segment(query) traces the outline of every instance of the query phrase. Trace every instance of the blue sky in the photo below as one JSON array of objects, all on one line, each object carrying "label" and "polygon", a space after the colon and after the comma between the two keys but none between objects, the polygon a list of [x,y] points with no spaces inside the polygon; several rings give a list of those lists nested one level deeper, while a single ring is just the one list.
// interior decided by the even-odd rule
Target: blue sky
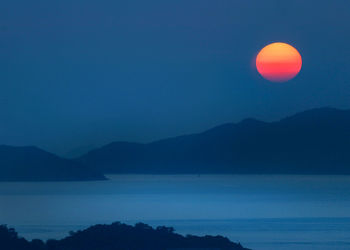
[{"label": "blue sky", "polygon": [[[324,1],[274,1],[270,0],[232,1],[183,0],[173,1],[75,1],[32,1],[8,0],[2,2],[0,12],[0,144],[21,145],[36,145],[48,150],[62,154],[80,146],[105,144],[117,140],[146,142],[169,136],[198,132],[222,123],[233,122],[249,117],[270,121],[307,109],[326,106],[341,108],[350,108],[350,17],[348,13],[350,2],[344,0]],[[290,82],[279,84],[267,82],[258,75],[253,65],[254,58],[259,50],[266,45],[277,41],[286,42],[296,47],[303,57],[303,67],[299,76]]]}]

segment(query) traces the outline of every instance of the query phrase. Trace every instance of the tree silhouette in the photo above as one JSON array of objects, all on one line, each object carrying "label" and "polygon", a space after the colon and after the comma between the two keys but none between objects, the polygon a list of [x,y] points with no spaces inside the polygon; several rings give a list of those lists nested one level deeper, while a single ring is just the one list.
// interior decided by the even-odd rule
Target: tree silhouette
[{"label": "tree silhouette", "polygon": [[173,228],[170,227],[160,226],[155,229],[148,225],[143,223],[138,223],[134,226],[123,224],[118,221],[110,225],[98,225],[92,226],[84,230],[80,230],[76,232],[70,232],[70,235],[61,240],[49,240],[45,243],[40,240],[33,240],[29,242],[25,238],[20,238],[15,230],[4,225],[0,227],[0,249],[7,250],[162,250],[189,249],[224,250],[248,250],[239,244],[235,243],[222,236],[207,236],[201,237],[190,235],[184,236],[175,233]]}]

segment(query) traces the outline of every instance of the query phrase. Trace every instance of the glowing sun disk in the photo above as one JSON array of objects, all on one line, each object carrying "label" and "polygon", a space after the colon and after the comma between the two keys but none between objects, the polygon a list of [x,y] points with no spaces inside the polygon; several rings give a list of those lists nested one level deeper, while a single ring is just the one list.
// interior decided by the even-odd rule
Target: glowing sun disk
[{"label": "glowing sun disk", "polygon": [[263,48],[259,53],[256,58],[256,66],[258,71],[264,78],[273,82],[284,82],[289,80],[293,78],[300,72],[302,65],[302,60],[301,56],[297,50],[289,44],[283,43],[273,43]]}]

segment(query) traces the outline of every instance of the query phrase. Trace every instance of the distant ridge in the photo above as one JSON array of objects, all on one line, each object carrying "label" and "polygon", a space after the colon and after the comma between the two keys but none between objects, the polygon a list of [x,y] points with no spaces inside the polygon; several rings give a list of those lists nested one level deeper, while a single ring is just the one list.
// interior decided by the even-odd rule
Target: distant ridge
[{"label": "distant ridge", "polygon": [[299,113],[276,122],[267,123],[253,119],[248,119],[236,124],[226,124],[213,128],[201,133],[165,139],[146,144],[123,142],[114,142],[89,152],[77,160],[104,173],[135,173],[154,174],[219,173],[246,174],[350,174],[350,110],[342,110],[330,108],[320,108]]},{"label": "distant ridge", "polygon": [[17,147],[2,145],[0,145],[0,181],[76,181],[99,180],[105,180],[106,178],[98,171],[87,168],[80,163],[62,158],[33,146],[25,147]]}]

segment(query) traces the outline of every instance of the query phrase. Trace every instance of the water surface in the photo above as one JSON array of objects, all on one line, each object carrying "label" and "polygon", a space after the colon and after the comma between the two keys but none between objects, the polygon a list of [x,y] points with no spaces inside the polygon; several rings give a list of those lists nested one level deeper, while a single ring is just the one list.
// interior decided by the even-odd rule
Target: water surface
[{"label": "water surface", "polygon": [[156,226],[161,225],[174,226],[177,232],[185,234],[189,233],[202,235],[207,234],[221,234],[248,247],[259,250],[276,249],[286,250],[297,249],[350,249],[350,176],[327,176],[233,175],[168,175],[164,176],[152,175],[109,175],[110,181],[82,182],[44,182],[36,183],[26,182],[0,183],[0,223],[15,227],[21,235],[30,238],[62,238],[71,230],[77,230],[96,223],[110,223],[114,221],[133,223],[140,221]]}]

